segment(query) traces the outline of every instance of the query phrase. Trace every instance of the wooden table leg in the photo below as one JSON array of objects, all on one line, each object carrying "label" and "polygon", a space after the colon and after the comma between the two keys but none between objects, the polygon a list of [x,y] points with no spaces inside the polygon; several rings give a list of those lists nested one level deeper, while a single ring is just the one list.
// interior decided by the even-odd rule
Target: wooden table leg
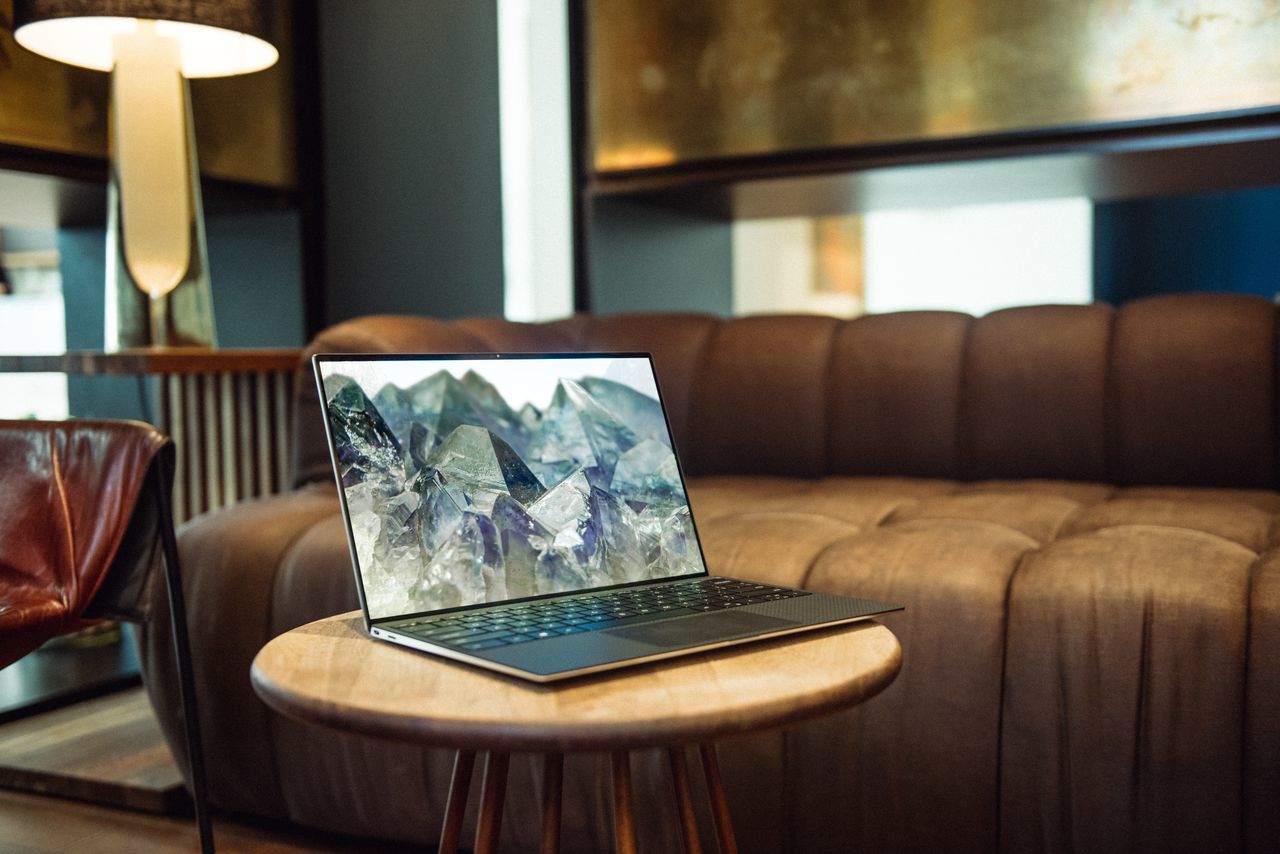
[{"label": "wooden table leg", "polygon": [[693,805],[692,797],[684,746],[669,748],[668,754],[681,824],[682,835],[686,854],[702,854],[696,816]]},{"label": "wooden table leg", "polygon": [[458,750],[456,755],[438,850],[439,854],[456,854],[460,837],[462,824],[466,808],[476,752],[468,750]]},{"label": "wooden table leg", "polygon": [[635,831],[635,821],[632,800],[632,790],[629,757],[629,753],[623,750],[612,752],[612,781],[614,808],[615,849],[618,854],[636,854],[637,850]]},{"label": "wooden table leg", "polygon": [[737,854],[737,847],[727,800],[723,787],[723,783],[714,745],[705,743],[699,747],[711,805],[714,825],[721,854]]},{"label": "wooden table leg", "polygon": [[487,755],[482,786],[481,811],[477,827],[475,854],[495,854],[498,848],[509,762],[509,754],[501,752],[491,751]]},{"label": "wooden table leg", "polygon": [[543,791],[542,832],[540,850],[542,854],[555,854],[559,851],[562,809],[563,771],[563,753],[549,753],[543,757]]}]

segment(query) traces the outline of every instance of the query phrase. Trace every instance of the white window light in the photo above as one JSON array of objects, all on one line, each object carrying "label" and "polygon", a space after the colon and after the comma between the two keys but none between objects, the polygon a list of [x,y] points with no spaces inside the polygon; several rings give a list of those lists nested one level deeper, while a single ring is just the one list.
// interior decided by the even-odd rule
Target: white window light
[{"label": "white window light", "polygon": [[567,4],[548,0],[498,0],[499,65],[505,316],[511,320],[534,321],[565,317],[573,312],[572,283],[573,279],[567,45]]},{"label": "white window light", "polygon": [[865,300],[867,312],[876,313],[913,309],[947,309],[982,315],[1001,308],[1034,304],[1078,304],[1092,301],[1092,203],[1086,198],[1061,199],[966,206],[933,210],[876,211],[865,216]]}]

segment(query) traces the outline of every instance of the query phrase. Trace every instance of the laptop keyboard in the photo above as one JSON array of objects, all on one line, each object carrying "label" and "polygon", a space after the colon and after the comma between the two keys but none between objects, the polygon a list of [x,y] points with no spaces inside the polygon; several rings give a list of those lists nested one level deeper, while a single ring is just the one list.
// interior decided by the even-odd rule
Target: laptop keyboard
[{"label": "laptop keyboard", "polygon": [[589,631],[614,628],[654,620],[720,610],[809,595],[804,591],[723,578],[702,578],[674,583],[532,602],[508,607],[450,614],[410,621],[389,628],[420,639],[468,650],[478,650]]}]

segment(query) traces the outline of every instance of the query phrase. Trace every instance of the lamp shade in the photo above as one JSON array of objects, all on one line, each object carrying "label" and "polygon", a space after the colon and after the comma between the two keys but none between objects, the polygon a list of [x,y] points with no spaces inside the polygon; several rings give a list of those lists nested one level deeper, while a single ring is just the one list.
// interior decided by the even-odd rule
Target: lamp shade
[{"label": "lamp shade", "polygon": [[177,39],[181,45],[181,72],[188,77],[216,77],[259,71],[275,63],[279,53],[267,38],[268,17],[262,0],[14,0],[14,37],[24,48],[60,62],[110,72],[114,64],[113,40],[116,35],[136,31],[139,19],[155,21],[157,34]]}]

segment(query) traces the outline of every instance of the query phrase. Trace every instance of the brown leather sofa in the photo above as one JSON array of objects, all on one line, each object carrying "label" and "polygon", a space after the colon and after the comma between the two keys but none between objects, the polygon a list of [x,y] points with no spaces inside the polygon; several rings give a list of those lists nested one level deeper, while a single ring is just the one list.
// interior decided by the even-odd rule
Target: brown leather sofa
[{"label": "brown leather sofa", "polygon": [[[1107,305],[1022,307],[977,318],[942,312],[889,314],[842,321],[819,317],[585,316],[544,324],[379,316],[346,322],[319,335],[310,351],[650,350],[654,353],[708,560],[714,572],[901,602],[907,610],[884,619],[902,641],[905,662],[896,683],[860,709],[809,725],[724,744],[721,755],[740,839],[748,851],[1272,851],[1280,838],[1280,602],[1277,307],[1262,298],[1196,294]],[[438,833],[450,764],[448,754],[310,728],[269,713],[250,690],[247,668],[258,648],[277,632],[357,605],[312,383],[302,367],[297,393],[297,490],[199,518],[180,532],[213,800],[221,807],[359,835],[428,842]],[[572,758],[566,780],[565,850],[594,851],[608,848],[607,768],[597,756]],[[672,799],[656,752],[636,762],[644,850],[677,850]],[[536,849],[538,770],[517,756],[509,788],[504,850]],[[170,733],[181,733],[162,643],[148,651],[147,681]]]}]

